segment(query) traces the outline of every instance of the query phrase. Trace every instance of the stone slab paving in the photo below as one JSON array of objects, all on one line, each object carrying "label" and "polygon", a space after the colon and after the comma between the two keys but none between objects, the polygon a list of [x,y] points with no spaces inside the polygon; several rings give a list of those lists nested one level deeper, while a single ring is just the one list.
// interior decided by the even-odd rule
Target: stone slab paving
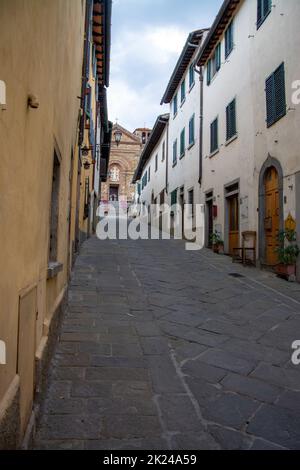
[{"label": "stone slab paving", "polygon": [[233,264],[228,257],[215,255],[206,250],[199,252],[186,251],[184,242],[175,240],[131,241],[102,241],[92,238],[84,244],[73,273],[69,294],[69,303],[52,363],[48,389],[35,441],[36,449],[289,449],[300,449],[300,368],[291,363],[291,343],[300,337],[300,286],[282,281],[271,274]]}]

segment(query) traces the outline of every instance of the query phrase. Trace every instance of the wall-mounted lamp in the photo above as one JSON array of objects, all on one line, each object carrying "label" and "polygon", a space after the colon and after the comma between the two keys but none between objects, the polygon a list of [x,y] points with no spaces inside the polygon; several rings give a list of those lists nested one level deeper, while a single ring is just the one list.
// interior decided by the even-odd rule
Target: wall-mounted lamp
[{"label": "wall-mounted lamp", "polygon": [[120,142],[121,142],[122,136],[123,135],[121,131],[122,130],[117,129],[114,133],[115,141],[117,146],[119,146]]},{"label": "wall-mounted lamp", "polygon": [[93,150],[93,147],[92,146],[90,147],[85,146],[81,148],[82,154],[82,155],[86,157],[87,155],[88,157],[89,151]]},{"label": "wall-mounted lamp", "polygon": [[31,94],[29,95],[28,96],[28,106],[31,108],[35,109],[39,108],[39,103],[38,99],[35,95]]}]

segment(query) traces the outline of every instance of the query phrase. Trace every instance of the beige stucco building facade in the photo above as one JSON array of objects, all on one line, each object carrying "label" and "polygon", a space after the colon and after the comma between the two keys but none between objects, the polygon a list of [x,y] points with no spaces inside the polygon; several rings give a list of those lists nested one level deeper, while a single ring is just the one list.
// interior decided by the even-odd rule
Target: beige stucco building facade
[{"label": "beige stucco building facade", "polygon": [[[0,173],[1,252],[0,263],[3,268],[0,277],[0,344],[5,353],[0,359],[0,449],[18,448],[31,434],[40,394],[60,315],[64,308],[69,278],[79,231],[83,188],[80,184],[83,170],[82,145],[92,143],[81,133],[84,122],[84,108],[82,72],[85,61],[85,32],[87,24],[93,25],[96,17],[103,17],[102,9],[107,7],[110,1],[52,0],[38,1],[4,0],[0,2],[1,29],[0,34],[0,81],[5,83],[6,103],[0,109],[0,138],[2,163]],[[100,87],[105,86],[101,64],[103,59],[99,59],[95,65],[98,71],[97,79]],[[93,91],[91,108],[96,109],[96,95]],[[92,33],[88,40],[91,47],[94,39]]]}]

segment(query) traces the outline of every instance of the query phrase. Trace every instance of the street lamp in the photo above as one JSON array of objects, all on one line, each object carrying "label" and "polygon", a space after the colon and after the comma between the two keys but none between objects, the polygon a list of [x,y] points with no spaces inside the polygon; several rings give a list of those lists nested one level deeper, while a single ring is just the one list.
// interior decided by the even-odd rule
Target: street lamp
[{"label": "street lamp", "polygon": [[121,142],[122,134],[121,130],[117,129],[114,133],[115,141],[117,146],[119,146],[120,142]]}]

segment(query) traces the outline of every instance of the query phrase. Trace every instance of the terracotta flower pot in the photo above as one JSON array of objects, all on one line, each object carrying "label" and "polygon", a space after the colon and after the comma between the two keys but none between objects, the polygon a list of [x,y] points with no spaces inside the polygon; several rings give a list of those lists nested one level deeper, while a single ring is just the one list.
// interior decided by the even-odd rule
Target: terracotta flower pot
[{"label": "terracotta flower pot", "polygon": [[294,265],[290,265],[280,264],[276,266],[276,270],[277,274],[281,275],[290,276],[295,276],[296,274],[296,266]]},{"label": "terracotta flower pot", "polygon": [[296,280],[296,266],[294,265],[290,265],[280,264],[276,266],[275,271],[277,275],[278,276],[283,278],[289,281],[290,282],[295,282]]}]

